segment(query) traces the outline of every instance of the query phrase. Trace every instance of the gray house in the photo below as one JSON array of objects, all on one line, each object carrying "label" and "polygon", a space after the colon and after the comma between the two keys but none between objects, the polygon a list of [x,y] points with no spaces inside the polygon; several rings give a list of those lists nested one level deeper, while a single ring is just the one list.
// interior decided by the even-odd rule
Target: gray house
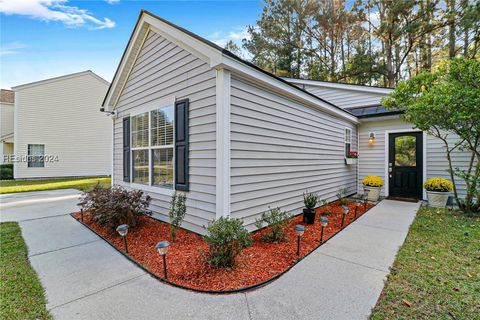
[{"label": "gray house", "polygon": [[[103,103],[104,110],[114,115],[113,142],[113,184],[144,190],[153,197],[151,208],[158,219],[167,220],[170,197],[175,190],[187,193],[187,214],[183,227],[204,234],[203,226],[224,215],[243,219],[250,230],[259,214],[271,207],[278,207],[298,214],[303,206],[302,193],[306,190],[318,193],[323,199],[334,200],[337,189],[346,188],[351,195],[362,191],[361,180],[366,175],[374,174],[385,178],[384,196],[423,198],[421,183],[429,176],[446,176],[444,154],[441,144],[399,119],[398,113],[389,111],[380,106],[380,99],[390,93],[390,89],[277,77],[194,34],[146,11],[142,11]],[[396,166],[395,143],[401,140],[411,145],[410,162]],[[359,161],[346,161],[348,151],[359,151]]]}]

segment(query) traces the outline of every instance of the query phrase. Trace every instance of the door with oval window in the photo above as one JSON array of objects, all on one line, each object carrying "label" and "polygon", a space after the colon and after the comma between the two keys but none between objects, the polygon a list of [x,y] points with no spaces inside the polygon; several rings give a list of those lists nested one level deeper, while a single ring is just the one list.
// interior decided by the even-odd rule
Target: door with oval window
[{"label": "door with oval window", "polygon": [[412,132],[408,133],[393,133],[389,135],[389,196],[394,197],[413,198],[422,199],[422,187],[423,157],[422,153],[423,149],[423,137],[421,132]]}]

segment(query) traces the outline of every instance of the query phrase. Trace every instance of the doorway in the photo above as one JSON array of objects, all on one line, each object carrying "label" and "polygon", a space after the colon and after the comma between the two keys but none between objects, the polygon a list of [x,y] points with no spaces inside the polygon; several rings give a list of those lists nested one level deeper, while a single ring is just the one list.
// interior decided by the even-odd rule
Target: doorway
[{"label": "doorway", "polygon": [[389,196],[393,197],[422,199],[423,162],[423,136],[422,132],[404,132],[400,133],[389,133],[389,158],[388,163],[389,185]]}]

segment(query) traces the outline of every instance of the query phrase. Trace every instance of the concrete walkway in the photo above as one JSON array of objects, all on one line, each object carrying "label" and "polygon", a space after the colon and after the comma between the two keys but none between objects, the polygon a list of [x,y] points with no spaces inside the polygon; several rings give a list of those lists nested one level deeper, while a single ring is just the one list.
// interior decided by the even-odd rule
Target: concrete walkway
[{"label": "concrete walkway", "polygon": [[243,294],[221,295],[198,294],[166,285],[149,276],[68,215],[62,214],[74,210],[78,194],[73,190],[0,196],[2,220],[19,220],[22,232],[29,249],[30,259],[46,290],[48,302],[47,307],[56,319],[262,319],[367,319],[381,292],[383,282],[398,250],[405,238],[419,204],[385,200],[297,265],[280,279],[261,289]]}]

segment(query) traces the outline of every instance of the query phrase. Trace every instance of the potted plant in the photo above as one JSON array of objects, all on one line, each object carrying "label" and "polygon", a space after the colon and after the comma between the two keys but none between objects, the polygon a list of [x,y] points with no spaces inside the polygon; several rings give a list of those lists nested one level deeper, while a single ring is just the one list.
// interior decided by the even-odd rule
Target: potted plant
[{"label": "potted plant", "polygon": [[350,151],[346,154],[345,159],[345,163],[348,165],[355,164],[357,161],[358,156],[358,152],[356,151]]},{"label": "potted plant", "polygon": [[364,192],[368,194],[367,199],[370,201],[374,201],[374,202],[378,201],[380,194],[381,188],[383,187],[384,183],[383,179],[381,177],[377,176],[366,176],[362,181],[362,183],[364,187]]},{"label": "potted plant", "polygon": [[444,208],[448,202],[449,193],[453,188],[453,184],[450,180],[443,178],[437,177],[433,177],[435,178],[430,178],[426,180],[423,186],[426,190],[428,202],[430,207]]},{"label": "potted plant", "polygon": [[308,193],[308,190],[307,192],[303,194],[304,200],[305,209],[303,209],[303,222],[307,223],[308,224],[314,224],[315,218],[315,209],[319,201],[319,198],[317,194],[313,193]]}]

